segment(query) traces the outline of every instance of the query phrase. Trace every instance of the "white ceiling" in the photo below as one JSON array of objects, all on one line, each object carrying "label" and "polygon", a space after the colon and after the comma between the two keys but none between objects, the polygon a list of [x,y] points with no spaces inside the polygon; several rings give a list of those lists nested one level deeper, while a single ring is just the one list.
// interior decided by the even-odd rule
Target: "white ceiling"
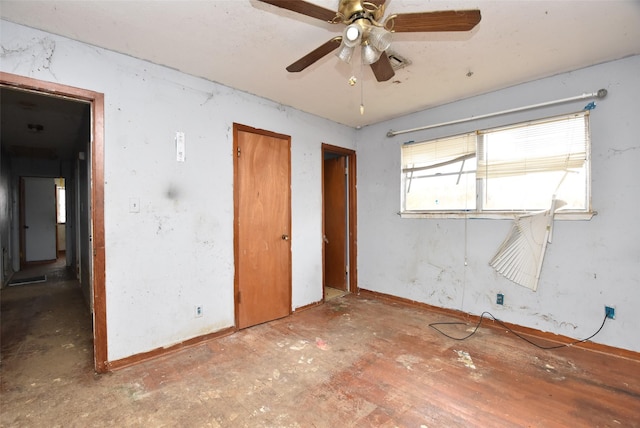
[{"label": "white ceiling", "polygon": [[[164,65],[266,98],[353,127],[360,127],[431,107],[563,72],[640,53],[640,0],[462,1],[387,0],[387,14],[460,9],[481,9],[482,20],[472,31],[461,33],[396,33],[390,50],[412,62],[387,82],[378,83],[368,67],[362,68],[356,59],[348,66],[331,53],[301,73],[287,73],[285,67],[342,32],[343,24],[331,24],[254,0],[99,1],[10,1],[0,0],[0,16],[4,19]],[[336,11],[338,0],[309,0],[318,5]],[[351,87],[347,81],[353,74],[360,80]],[[365,113],[360,115],[360,97],[364,97]]]}]

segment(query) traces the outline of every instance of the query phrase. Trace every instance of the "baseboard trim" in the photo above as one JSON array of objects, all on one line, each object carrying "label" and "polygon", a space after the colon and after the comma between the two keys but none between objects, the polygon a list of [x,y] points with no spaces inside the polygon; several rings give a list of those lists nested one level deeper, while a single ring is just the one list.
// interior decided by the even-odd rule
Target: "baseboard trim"
[{"label": "baseboard trim", "polygon": [[[169,355],[179,351],[193,347],[210,340],[233,334],[238,330],[234,327],[229,327],[218,331],[200,336],[166,347],[156,349],[105,363],[108,371],[116,371],[146,361]],[[478,323],[481,317],[457,310],[439,307],[416,301],[396,296],[360,288],[358,295],[362,297],[376,299],[418,308],[463,320],[472,323]],[[640,363],[640,353],[624,349],[591,342],[582,342],[572,346],[586,350],[635,361]],[[510,329],[521,334],[559,344],[574,343],[576,339],[502,321]],[[308,310],[323,304],[322,300],[295,309],[293,314]],[[485,324],[486,327],[503,330],[501,326],[495,323]]]},{"label": "baseboard trim", "polygon": [[298,313],[321,305],[324,303],[321,299],[320,301],[315,302],[296,308],[295,308],[293,313],[292,314]]},{"label": "baseboard trim", "polygon": [[[150,351],[137,354],[122,359],[106,362],[107,371],[116,371],[122,369],[147,361],[169,355],[181,350],[196,346],[204,342],[226,336],[234,333],[238,330],[234,327],[231,327],[212,333],[190,339],[168,347],[158,348]],[[322,305],[324,301],[318,301],[307,305],[296,308],[289,316]]]},{"label": "baseboard trim", "polygon": [[234,327],[229,327],[218,331],[200,336],[178,343],[168,347],[158,348],[150,351],[137,354],[121,359],[107,362],[106,367],[108,371],[115,371],[141,363],[150,360],[169,355],[195,346],[207,341],[230,335],[238,330]]},{"label": "baseboard trim", "polygon": [[[360,288],[359,296],[392,302],[422,309],[461,319],[468,322],[475,323],[479,322],[480,316],[472,315],[458,310],[439,307],[416,301],[400,297]],[[624,349],[587,341],[576,344],[571,346],[595,352],[639,362],[640,362],[640,353]],[[575,342],[576,339],[519,325],[501,321],[510,329],[520,334],[560,344],[567,344]],[[494,323],[484,325],[491,328],[500,329],[504,329],[499,324]]]}]

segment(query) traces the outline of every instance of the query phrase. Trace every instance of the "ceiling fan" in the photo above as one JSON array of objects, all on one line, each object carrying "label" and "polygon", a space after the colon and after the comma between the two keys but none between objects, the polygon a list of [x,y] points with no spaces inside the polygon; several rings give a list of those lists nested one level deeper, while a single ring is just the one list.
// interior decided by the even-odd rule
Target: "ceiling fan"
[{"label": "ceiling fan", "polygon": [[285,68],[290,72],[300,72],[328,54],[337,49],[336,55],[343,61],[349,63],[355,50],[359,45],[363,63],[370,66],[378,82],[387,81],[396,74],[385,51],[390,47],[392,32],[423,32],[470,31],[480,22],[481,16],[479,9],[408,13],[391,15],[382,20],[385,12],[385,0],[340,0],[337,12],[325,8],[303,0],[257,0],[262,2],[335,24],[341,23],[346,25],[342,35],[333,38]]}]

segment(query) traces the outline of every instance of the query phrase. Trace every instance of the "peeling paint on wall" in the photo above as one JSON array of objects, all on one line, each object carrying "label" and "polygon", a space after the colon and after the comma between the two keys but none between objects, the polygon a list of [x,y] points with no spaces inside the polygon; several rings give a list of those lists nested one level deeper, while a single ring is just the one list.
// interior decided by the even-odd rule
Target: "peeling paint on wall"
[{"label": "peeling paint on wall", "polygon": [[640,149],[640,146],[631,146],[633,147],[629,147],[622,149],[610,148],[609,147],[608,152],[613,153],[611,154],[615,156],[617,155],[621,155],[628,151]]},{"label": "peeling paint on wall", "polygon": [[577,325],[567,322],[564,321],[560,322],[552,317],[551,315],[536,313],[531,314],[542,319],[547,322],[552,323],[558,327],[562,328],[566,327],[570,327],[574,330],[577,329]]},{"label": "peeling paint on wall", "polygon": [[53,77],[57,79],[51,68],[56,47],[55,41],[47,37],[43,38],[34,38],[25,44],[15,40],[6,44],[0,45],[0,58],[4,59],[15,58],[20,58],[12,69],[14,72],[27,63],[31,75],[46,69]]}]

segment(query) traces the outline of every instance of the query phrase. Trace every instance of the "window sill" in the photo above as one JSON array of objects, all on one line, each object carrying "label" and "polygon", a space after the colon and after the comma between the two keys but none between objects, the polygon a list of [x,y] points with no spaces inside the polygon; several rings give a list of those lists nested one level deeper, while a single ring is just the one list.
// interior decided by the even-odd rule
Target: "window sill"
[{"label": "window sill", "polygon": [[[471,212],[454,211],[450,212],[400,212],[399,215],[401,218],[414,219],[419,219],[421,218],[428,219],[507,219],[511,220],[518,216],[537,213],[535,212]],[[593,216],[597,215],[597,211],[584,212],[568,211],[560,211],[555,214],[554,219],[559,221],[567,220],[578,221],[591,220]]]}]

